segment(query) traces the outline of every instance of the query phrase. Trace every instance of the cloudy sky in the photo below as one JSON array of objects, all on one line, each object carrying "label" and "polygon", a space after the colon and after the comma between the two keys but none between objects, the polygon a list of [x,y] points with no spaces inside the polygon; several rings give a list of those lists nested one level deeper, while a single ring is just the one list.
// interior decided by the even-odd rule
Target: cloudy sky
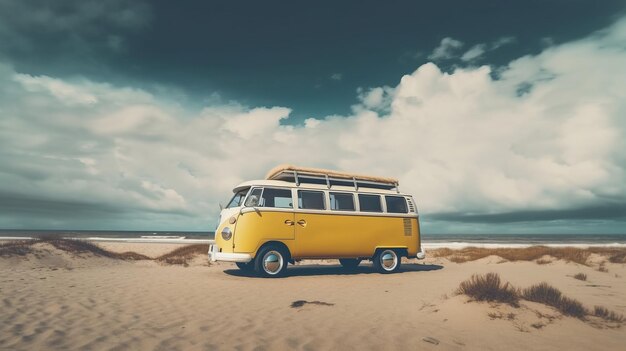
[{"label": "cloudy sky", "polygon": [[213,230],[220,202],[226,202],[237,182],[261,177],[279,162],[398,177],[403,190],[416,196],[426,233],[625,233],[626,221],[626,4],[622,1],[436,1],[428,2],[330,1],[222,1],[186,2],[125,0],[27,1],[0,0],[0,229]]}]

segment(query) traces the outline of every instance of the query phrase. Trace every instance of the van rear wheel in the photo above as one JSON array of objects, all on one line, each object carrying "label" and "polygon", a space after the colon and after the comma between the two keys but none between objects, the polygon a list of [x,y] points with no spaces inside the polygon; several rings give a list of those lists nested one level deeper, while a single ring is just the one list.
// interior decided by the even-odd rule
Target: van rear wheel
[{"label": "van rear wheel", "polygon": [[269,245],[262,248],[257,254],[254,261],[254,270],[261,276],[271,278],[284,276],[288,263],[288,257],[282,248],[276,245]]},{"label": "van rear wheel", "polygon": [[373,259],[373,264],[377,271],[381,273],[392,273],[396,272],[400,269],[401,263],[401,258],[395,250],[388,249],[378,250]]},{"label": "van rear wheel", "polygon": [[361,259],[346,258],[344,259],[339,259],[340,264],[345,268],[348,269],[354,269],[360,264],[361,260]]}]

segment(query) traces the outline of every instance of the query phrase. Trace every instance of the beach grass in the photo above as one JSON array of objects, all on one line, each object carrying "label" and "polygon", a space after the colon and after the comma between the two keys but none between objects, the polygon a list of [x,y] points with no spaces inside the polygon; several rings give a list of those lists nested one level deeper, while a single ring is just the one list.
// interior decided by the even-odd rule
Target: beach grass
[{"label": "beach grass", "polygon": [[498,274],[494,273],[488,273],[485,275],[474,275],[469,279],[461,283],[457,292],[468,296],[478,301],[498,302],[505,303],[515,307],[519,306],[519,292],[507,282],[502,282]]},{"label": "beach grass", "polygon": [[538,283],[527,288],[523,289],[516,288],[507,282],[503,282],[497,273],[488,273],[483,275],[475,274],[469,279],[460,283],[457,293],[465,295],[476,301],[482,301],[504,303],[508,304],[514,307],[520,307],[519,300],[524,300],[542,304],[552,307],[564,315],[578,318],[584,320],[589,316],[593,316],[598,317],[610,322],[620,323],[624,322],[624,316],[601,306],[595,306],[593,310],[587,309],[582,303],[577,300],[564,295],[560,290],[545,282]]},{"label": "beach grass", "polygon": [[620,323],[624,322],[624,316],[613,311],[609,311],[607,308],[600,306],[595,306],[594,308],[593,315],[599,317],[608,321]]},{"label": "beach grass", "polygon": [[8,241],[10,242],[0,243],[0,257],[7,256],[24,256],[32,252],[31,245],[33,244],[29,241]]},{"label": "beach grass", "polygon": [[37,244],[48,244],[59,250],[76,255],[85,254],[92,254],[97,256],[123,260],[154,260],[161,263],[176,265],[188,265],[190,260],[199,255],[206,255],[208,251],[208,244],[194,244],[181,247],[163,255],[154,258],[135,252],[130,251],[120,253],[107,250],[98,245],[84,240],[50,237],[43,236],[30,240],[13,241],[0,244],[0,256],[24,256],[33,252],[33,246]]},{"label": "beach grass", "polygon": [[189,245],[178,248],[166,254],[159,256],[155,260],[159,262],[163,262],[169,264],[182,265],[186,266],[190,260],[199,255],[207,255],[209,247],[209,244],[192,244],[194,245]]},{"label": "beach grass", "polygon": [[544,304],[555,308],[565,315],[572,316],[579,318],[583,318],[589,313],[580,302],[576,300],[563,295],[561,291],[545,282],[542,282],[522,290],[522,297],[526,300]]},{"label": "beach grass", "polygon": [[540,264],[546,263],[544,257],[548,256],[568,262],[572,262],[584,265],[589,265],[589,257],[593,254],[595,254],[607,257],[608,261],[614,263],[623,263],[626,258],[626,249],[622,248],[586,248],[564,247],[531,246],[524,248],[489,248],[469,247],[461,249],[456,249],[442,248],[429,251],[429,256],[446,258],[455,263],[461,263],[478,260],[490,256],[497,256],[509,261],[534,261]]}]

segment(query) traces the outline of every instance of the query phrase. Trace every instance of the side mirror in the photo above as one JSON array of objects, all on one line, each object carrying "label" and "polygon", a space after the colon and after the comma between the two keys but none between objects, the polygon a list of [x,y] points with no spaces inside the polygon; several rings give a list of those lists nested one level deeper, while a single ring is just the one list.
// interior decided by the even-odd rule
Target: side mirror
[{"label": "side mirror", "polygon": [[259,205],[259,199],[257,195],[250,195],[250,196],[244,204],[243,208],[244,207],[255,207]]},{"label": "side mirror", "polygon": [[257,195],[250,195],[250,196],[246,201],[242,207],[240,209],[240,215],[245,213],[254,211],[258,213],[260,213],[260,212],[257,207],[258,206],[262,206],[262,198],[261,201],[260,201]]}]

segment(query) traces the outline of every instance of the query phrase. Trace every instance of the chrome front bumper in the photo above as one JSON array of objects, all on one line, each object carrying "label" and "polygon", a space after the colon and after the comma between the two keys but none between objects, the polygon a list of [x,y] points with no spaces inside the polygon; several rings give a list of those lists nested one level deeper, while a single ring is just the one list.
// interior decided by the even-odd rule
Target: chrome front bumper
[{"label": "chrome front bumper", "polygon": [[422,247],[419,252],[418,252],[416,256],[418,260],[419,258],[420,260],[425,258],[426,256],[425,251]]},{"label": "chrome front bumper", "polygon": [[227,253],[219,252],[219,247],[214,244],[210,244],[208,254],[209,261],[213,262],[220,261],[235,262],[239,262],[246,263],[251,261],[253,257],[249,254],[241,253]]}]

